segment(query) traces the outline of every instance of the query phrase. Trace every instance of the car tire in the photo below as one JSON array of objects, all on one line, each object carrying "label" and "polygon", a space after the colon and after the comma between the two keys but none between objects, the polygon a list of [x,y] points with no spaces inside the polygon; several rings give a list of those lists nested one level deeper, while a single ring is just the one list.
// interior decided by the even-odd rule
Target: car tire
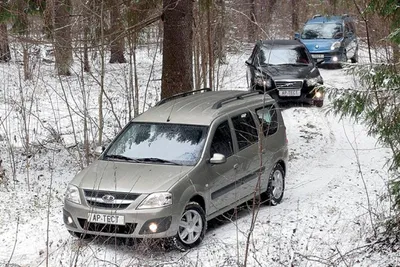
[{"label": "car tire", "polygon": [[324,103],[324,101],[322,100],[316,100],[315,102],[314,100],[314,105],[317,107],[322,107]]},{"label": "car tire", "polygon": [[207,225],[204,209],[196,202],[189,202],[186,206],[184,211],[179,221],[178,231],[175,237],[173,237],[173,243],[175,247],[179,250],[183,252],[196,246],[200,244],[204,237],[206,231]]},{"label": "car tire", "polygon": [[357,63],[358,61],[358,48],[355,52],[354,56],[351,58],[351,62],[353,63]]},{"label": "car tire", "polygon": [[280,203],[282,200],[284,194],[285,184],[285,172],[281,164],[276,164],[272,170],[269,177],[268,182],[268,186],[266,191],[262,197],[263,200],[269,205],[274,206]]}]

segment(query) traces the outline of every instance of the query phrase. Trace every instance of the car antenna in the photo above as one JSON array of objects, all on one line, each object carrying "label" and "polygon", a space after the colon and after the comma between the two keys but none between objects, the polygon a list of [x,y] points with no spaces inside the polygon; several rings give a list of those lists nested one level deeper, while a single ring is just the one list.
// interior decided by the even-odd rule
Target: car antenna
[{"label": "car antenna", "polygon": [[166,121],[169,122],[170,122],[170,117],[174,108],[176,101],[176,99],[174,99],[173,102],[173,104],[169,113],[168,117]]}]

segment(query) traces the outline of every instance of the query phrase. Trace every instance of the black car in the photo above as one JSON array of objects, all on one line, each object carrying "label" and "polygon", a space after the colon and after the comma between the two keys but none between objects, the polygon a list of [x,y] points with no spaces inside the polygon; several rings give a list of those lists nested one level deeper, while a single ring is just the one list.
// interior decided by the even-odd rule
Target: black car
[{"label": "black car", "polygon": [[267,92],[279,102],[299,102],[313,104],[319,107],[323,106],[324,96],[322,88],[323,80],[316,64],[318,63],[313,60],[304,44],[296,40],[267,40],[257,42],[250,57],[246,62],[247,66],[247,79],[251,90],[262,90]]}]

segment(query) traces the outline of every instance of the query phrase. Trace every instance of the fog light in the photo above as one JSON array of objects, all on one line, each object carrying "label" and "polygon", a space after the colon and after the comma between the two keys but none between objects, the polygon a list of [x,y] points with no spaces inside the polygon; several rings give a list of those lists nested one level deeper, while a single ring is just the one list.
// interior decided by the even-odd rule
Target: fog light
[{"label": "fog light", "polygon": [[156,223],[150,223],[149,226],[149,230],[154,233],[158,231],[157,230],[158,227]]},{"label": "fog light", "polygon": [[73,223],[73,221],[72,217],[68,216],[67,221],[69,225]]},{"label": "fog light", "polygon": [[318,91],[315,93],[315,98],[321,98],[322,97],[322,93]]},{"label": "fog light", "polygon": [[333,56],[332,59],[332,61],[337,62],[338,61],[338,57],[337,56]]}]

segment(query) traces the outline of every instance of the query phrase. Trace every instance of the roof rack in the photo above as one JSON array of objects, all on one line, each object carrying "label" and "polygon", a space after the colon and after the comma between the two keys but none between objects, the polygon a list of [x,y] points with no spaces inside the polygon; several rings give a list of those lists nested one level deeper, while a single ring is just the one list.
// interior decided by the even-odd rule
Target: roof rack
[{"label": "roof rack", "polygon": [[321,17],[321,14],[317,14],[313,16],[313,20],[314,19],[318,17]]},{"label": "roof rack", "polygon": [[251,96],[260,94],[264,94],[264,92],[260,90],[256,90],[258,91],[253,91],[239,94],[222,99],[213,104],[212,109],[217,109],[221,108],[224,103],[226,103],[241,99]]},{"label": "roof rack", "polygon": [[190,91],[185,92],[173,95],[173,96],[166,98],[163,99],[158,102],[157,102],[155,106],[158,106],[170,101],[174,99],[175,99],[187,96],[192,94],[204,92],[209,92],[213,90],[210,88],[203,88],[201,89]]}]

